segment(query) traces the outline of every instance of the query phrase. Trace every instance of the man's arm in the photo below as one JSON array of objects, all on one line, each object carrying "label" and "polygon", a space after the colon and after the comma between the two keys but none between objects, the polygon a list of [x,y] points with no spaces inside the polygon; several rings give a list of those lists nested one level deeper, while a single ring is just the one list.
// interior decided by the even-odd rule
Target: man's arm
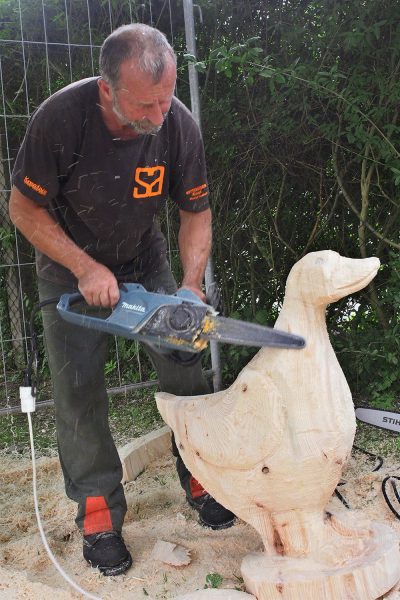
[{"label": "man's arm", "polygon": [[206,209],[205,211],[194,213],[180,210],[180,227],[178,239],[181,259],[184,274],[181,287],[190,289],[195,293],[204,301],[205,297],[201,289],[205,270],[208,258],[210,253],[212,240],[211,215],[211,209]]},{"label": "man's arm", "polygon": [[44,207],[37,204],[21,193],[14,185],[11,191],[9,210],[11,220],[33,246],[53,260],[70,270],[78,280],[78,287],[88,304],[107,307],[114,306],[119,298],[119,291],[117,282],[112,272],[106,267],[98,263],[74,243],[65,233]]}]

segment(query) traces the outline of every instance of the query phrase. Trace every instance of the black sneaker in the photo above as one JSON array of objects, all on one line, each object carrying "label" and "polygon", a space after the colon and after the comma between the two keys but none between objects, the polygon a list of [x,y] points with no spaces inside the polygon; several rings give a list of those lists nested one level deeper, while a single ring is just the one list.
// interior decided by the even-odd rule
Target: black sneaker
[{"label": "black sneaker", "polygon": [[120,532],[114,531],[106,531],[84,536],[83,541],[83,555],[86,561],[94,568],[98,568],[101,573],[106,576],[113,576],[123,574],[132,564],[132,558],[125,544]]},{"label": "black sneaker", "polygon": [[189,481],[190,489],[186,497],[189,504],[198,512],[199,518],[199,523],[204,526],[209,527],[214,530],[226,529],[232,526],[236,518],[234,514],[219,503],[209,494],[193,476],[191,476]]}]

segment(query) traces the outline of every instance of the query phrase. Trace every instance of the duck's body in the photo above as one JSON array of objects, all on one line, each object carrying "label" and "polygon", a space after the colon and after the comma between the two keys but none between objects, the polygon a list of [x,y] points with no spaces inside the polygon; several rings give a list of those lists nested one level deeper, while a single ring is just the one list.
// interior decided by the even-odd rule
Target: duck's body
[{"label": "duck's body", "polygon": [[[336,561],[333,539],[336,535],[349,537],[350,529],[323,511],[338,482],[345,462],[351,451],[355,430],[355,417],[350,390],[330,343],[325,322],[326,305],[362,288],[375,276],[379,266],[379,259],[352,260],[344,258],[333,252],[326,251],[309,254],[296,264],[288,279],[284,304],[276,325],[279,329],[301,335],[307,340],[303,350],[262,349],[242,371],[234,384],[227,390],[204,397],[176,397],[157,393],[157,405],[163,417],[173,430],[185,464],[206,489],[221,503],[259,531],[268,555],[309,556],[319,560]],[[361,527],[360,531],[351,530],[352,537],[348,550],[350,554],[354,552],[354,536],[362,538],[366,533]]]}]

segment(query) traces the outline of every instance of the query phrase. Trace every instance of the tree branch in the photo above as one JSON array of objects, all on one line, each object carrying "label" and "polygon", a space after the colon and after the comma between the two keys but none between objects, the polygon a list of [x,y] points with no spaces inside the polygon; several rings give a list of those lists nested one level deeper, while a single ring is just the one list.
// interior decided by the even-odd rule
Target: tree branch
[{"label": "tree branch", "polygon": [[400,250],[400,244],[397,243],[387,238],[381,234],[377,231],[366,221],[362,217],[360,213],[357,209],[345,187],[342,177],[340,173],[337,161],[337,153],[336,148],[332,154],[333,165],[335,173],[336,178],[338,182],[340,189],[345,199],[353,212],[355,213],[359,220],[365,222],[365,225],[372,234],[380,240],[385,243],[389,246],[398,250]]}]

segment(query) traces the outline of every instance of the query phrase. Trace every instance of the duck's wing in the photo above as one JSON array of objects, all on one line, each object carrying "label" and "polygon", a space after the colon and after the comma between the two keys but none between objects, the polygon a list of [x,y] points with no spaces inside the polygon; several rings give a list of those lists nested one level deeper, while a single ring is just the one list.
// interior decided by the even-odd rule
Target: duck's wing
[{"label": "duck's wing", "polygon": [[156,395],[157,404],[164,419],[174,431],[177,443],[184,455],[188,451],[204,461],[214,465],[236,469],[249,468],[274,453],[281,441],[286,421],[286,411],[279,392],[271,378],[252,369],[245,368],[231,387],[224,391],[206,396],[186,397],[176,397],[160,393]]}]

